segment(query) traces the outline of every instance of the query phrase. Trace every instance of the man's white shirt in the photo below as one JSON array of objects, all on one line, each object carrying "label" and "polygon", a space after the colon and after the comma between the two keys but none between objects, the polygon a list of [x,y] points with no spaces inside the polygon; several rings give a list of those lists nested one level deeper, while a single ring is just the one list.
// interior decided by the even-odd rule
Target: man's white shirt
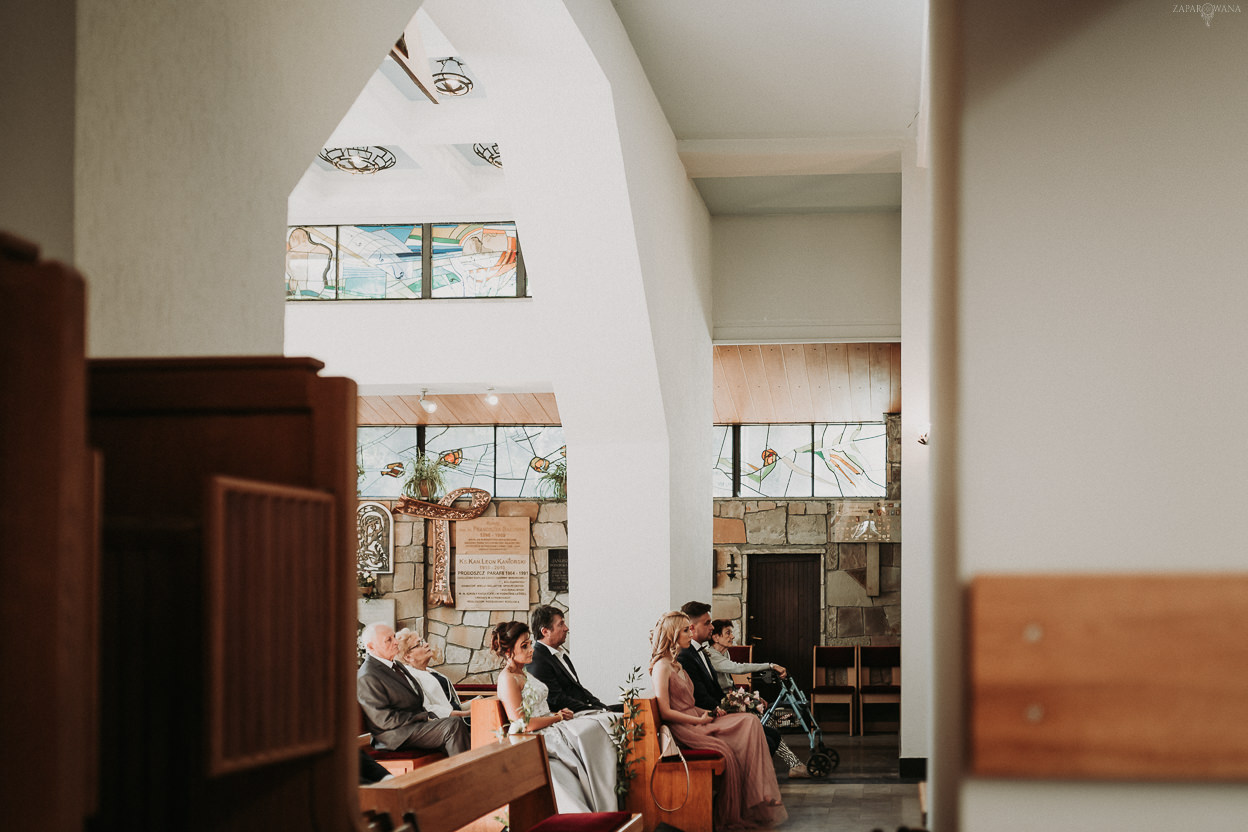
[{"label": "man's white shirt", "polygon": [[538,644],[540,644],[552,653],[570,675],[579,683],[579,678],[567,659],[567,652],[561,647],[552,647],[539,639]]}]

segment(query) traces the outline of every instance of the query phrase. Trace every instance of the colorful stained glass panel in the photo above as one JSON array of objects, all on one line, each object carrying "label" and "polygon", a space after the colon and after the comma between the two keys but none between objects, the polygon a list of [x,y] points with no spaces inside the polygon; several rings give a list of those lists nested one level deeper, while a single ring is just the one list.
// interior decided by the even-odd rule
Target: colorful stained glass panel
[{"label": "colorful stained glass panel", "polygon": [[408,474],[411,461],[419,454],[418,439],[418,430],[415,426],[357,427],[357,463],[362,472],[356,480],[361,498],[397,500],[401,493],[402,485]]},{"label": "colorful stained glass panel", "polygon": [[335,299],[337,295],[337,228],[333,226],[296,226],[288,229],[285,272],[286,294],[288,300],[308,300]]},{"label": "colorful stained glass panel", "polygon": [[845,424],[816,424],[813,454],[815,497],[885,497],[886,449],[886,431],[884,423],[849,423]]},{"label": "colorful stained glass panel", "polygon": [[812,496],[811,469],[811,425],[774,425],[742,425],[741,430],[741,472],[740,497],[752,497],[800,498]]},{"label": "colorful stained glass panel", "polygon": [[566,462],[566,445],[563,428],[559,426],[501,426],[496,429],[497,444],[496,485],[496,496],[538,498],[546,495],[541,489],[541,476],[559,463]]},{"label": "colorful stained glass panel", "polygon": [[426,429],[426,452],[443,460],[442,475],[445,485],[443,494],[458,488],[468,487],[479,488],[494,493],[495,431],[493,426],[431,426]]},{"label": "colorful stained glass panel", "polygon": [[339,226],[340,282],[339,299],[390,299],[419,298],[421,294],[422,264],[422,227],[418,225],[378,225],[374,226]]},{"label": "colorful stained glass panel", "polygon": [[432,296],[436,298],[497,297],[516,296],[517,258],[518,247],[515,223],[465,223],[432,225]]},{"label": "colorful stained glass panel", "polygon": [[732,427],[725,425],[716,425],[713,429],[712,456],[713,468],[712,473],[713,497],[733,497],[733,456]]}]

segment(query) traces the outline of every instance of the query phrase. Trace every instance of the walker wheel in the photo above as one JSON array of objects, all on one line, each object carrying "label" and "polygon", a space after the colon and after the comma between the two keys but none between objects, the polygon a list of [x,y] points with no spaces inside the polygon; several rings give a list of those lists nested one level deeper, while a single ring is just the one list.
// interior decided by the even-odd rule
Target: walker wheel
[{"label": "walker wheel", "polygon": [[812,777],[819,778],[827,777],[833,769],[837,768],[839,764],[839,754],[833,749],[829,749],[825,752],[817,752],[811,755],[806,764],[807,771]]}]

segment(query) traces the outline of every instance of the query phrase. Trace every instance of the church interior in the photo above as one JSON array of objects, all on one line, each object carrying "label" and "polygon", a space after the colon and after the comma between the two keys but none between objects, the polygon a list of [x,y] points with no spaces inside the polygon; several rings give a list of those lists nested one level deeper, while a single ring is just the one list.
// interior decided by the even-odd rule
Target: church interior
[{"label": "church interior", "polygon": [[[1248,732],[1238,727],[1248,686],[1248,578],[1241,553],[1248,446],[1226,425],[1248,402],[1236,357],[1248,356],[1244,136],[1248,19],[1237,5],[1078,3],[575,0],[404,0],[349,8],[330,0],[272,4],[211,0],[185,8],[125,0],[51,0],[5,11],[0,184],[0,443],[4,807],[13,829],[367,829],[357,779],[360,716],[355,693],[360,630],[370,619],[419,632],[455,685],[493,687],[489,629],[545,603],[565,610],[581,682],[616,699],[632,668],[646,668],[655,619],[691,600],[705,601],[759,660],[783,663],[807,692],[822,678],[819,648],[847,648],[855,665],[828,670],[828,682],[897,683],[887,696],[813,703],[826,745],[841,750],[841,779],[782,784],[791,829],[1074,830],[1237,826],[1248,811]],[[475,748],[444,779],[476,801],[482,773],[529,754],[522,741],[508,750]],[[509,796],[517,832],[550,811]],[[420,492],[416,457],[433,465],[441,486]]]}]

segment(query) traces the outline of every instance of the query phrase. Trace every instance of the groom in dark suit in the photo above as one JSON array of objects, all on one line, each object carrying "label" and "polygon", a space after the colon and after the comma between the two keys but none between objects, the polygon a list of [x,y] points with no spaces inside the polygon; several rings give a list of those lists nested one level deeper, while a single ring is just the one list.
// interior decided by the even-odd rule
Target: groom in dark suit
[{"label": "groom in dark suit", "polygon": [[[694,686],[695,704],[700,708],[713,712],[718,708],[725,695],[717,680],[704,651],[710,649],[709,645],[712,632],[710,604],[691,600],[682,606],[681,611],[691,620],[693,640],[690,645],[678,653],[677,660],[689,675]],[[781,742],[780,731],[770,726],[763,725],[770,752],[774,755]]]},{"label": "groom in dark suit", "polygon": [[357,698],[366,718],[366,725],[377,748],[388,750],[411,749],[443,749],[448,756],[469,750],[470,732],[466,723],[459,717],[439,718],[424,708],[424,699],[418,684],[394,662],[398,651],[393,629],[386,624],[374,623],[365,627],[361,639],[369,655],[357,671]]},{"label": "groom in dark suit", "polygon": [[533,652],[533,659],[526,671],[549,687],[548,703],[552,713],[566,707],[574,712],[595,709],[622,712],[623,705],[607,706],[581,685],[570,656],[563,646],[569,632],[563,612],[553,606],[541,605],[534,609],[531,618],[531,631],[538,639]]}]

